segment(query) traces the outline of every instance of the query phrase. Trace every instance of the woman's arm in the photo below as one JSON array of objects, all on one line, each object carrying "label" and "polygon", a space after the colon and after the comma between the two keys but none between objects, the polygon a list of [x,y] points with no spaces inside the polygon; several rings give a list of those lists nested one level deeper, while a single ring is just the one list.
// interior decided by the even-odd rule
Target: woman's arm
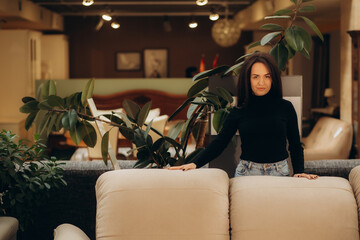
[{"label": "woman's arm", "polygon": [[237,124],[240,119],[241,115],[241,110],[234,107],[230,112],[223,125],[223,127],[220,132],[216,137],[205,149],[197,159],[191,164],[186,164],[181,166],[168,168],[171,170],[176,170],[183,169],[187,170],[195,168],[199,168],[203,166],[220,155],[226,147],[237,130]]}]

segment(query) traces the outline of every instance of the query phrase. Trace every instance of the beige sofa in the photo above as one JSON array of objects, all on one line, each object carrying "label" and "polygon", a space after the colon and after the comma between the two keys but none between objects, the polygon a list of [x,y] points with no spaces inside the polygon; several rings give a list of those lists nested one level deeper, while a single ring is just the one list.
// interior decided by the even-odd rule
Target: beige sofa
[{"label": "beige sofa", "polygon": [[[185,172],[155,169],[137,169],[110,171],[101,175],[96,184],[97,211],[96,218],[96,239],[101,240],[129,239],[133,240],[142,239],[167,239],[205,240],[220,239],[271,239],[281,240],[296,239],[337,240],[342,239],[351,240],[359,239],[358,216],[358,207],[360,203],[360,166],[351,170],[349,182],[345,178],[333,177],[322,177],[312,181],[301,178],[257,176],[241,177],[229,179],[224,171],[217,169],[200,169]],[[55,240],[77,240],[90,239],[78,228],[69,224],[63,224],[54,229]]]},{"label": "beige sofa", "polygon": [[351,124],[342,120],[337,119],[329,117],[321,117],[317,122],[308,137],[301,139],[304,144],[304,161],[317,160],[340,159],[348,159],[352,143],[353,130]]}]

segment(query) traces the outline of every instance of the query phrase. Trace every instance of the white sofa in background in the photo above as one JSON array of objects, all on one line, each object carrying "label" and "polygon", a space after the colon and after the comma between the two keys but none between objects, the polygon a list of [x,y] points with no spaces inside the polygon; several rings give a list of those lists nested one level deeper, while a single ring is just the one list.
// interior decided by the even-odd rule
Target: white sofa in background
[{"label": "white sofa in background", "polygon": [[3,240],[16,240],[17,238],[17,233],[19,225],[18,221],[17,219],[13,217],[1,216],[0,219],[0,239]]},{"label": "white sofa in background", "polygon": [[313,160],[344,159],[348,159],[352,143],[353,129],[351,124],[342,120],[337,119],[329,117],[321,117],[315,125],[308,137],[301,139],[304,144],[304,160],[307,161]]}]

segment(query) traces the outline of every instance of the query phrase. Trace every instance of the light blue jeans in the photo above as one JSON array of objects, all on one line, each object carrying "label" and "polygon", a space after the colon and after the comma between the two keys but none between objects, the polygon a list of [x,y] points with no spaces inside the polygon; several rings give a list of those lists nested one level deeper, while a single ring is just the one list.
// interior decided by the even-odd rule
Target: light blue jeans
[{"label": "light blue jeans", "polygon": [[279,161],[280,162],[261,164],[250,161],[244,160],[240,160],[235,172],[235,177],[242,176],[266,175],[269,176],[289,176],[289,168],[286,158],[285,160]]}]

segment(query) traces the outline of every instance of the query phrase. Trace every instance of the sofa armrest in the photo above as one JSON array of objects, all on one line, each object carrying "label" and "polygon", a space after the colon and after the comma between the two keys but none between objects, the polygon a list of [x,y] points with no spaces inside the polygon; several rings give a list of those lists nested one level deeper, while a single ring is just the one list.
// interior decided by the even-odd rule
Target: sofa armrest
[{"label": "sofa armrest", "polygon": [[[360,216],[360,166],[356,166],[358,167],[353,168],[350,173],[349,176],[349,181],[354,193],[356,199],[358,210],[358,216]],[[359,220],[359,224],[360,226],[360,222]]]},{"label": "sofa armrest", "polygon": [[79,228],[71,224],[60,224],[54,231],[54,240],[70,240],[68,239],[75,240],[90,240],[90,238]]}]

